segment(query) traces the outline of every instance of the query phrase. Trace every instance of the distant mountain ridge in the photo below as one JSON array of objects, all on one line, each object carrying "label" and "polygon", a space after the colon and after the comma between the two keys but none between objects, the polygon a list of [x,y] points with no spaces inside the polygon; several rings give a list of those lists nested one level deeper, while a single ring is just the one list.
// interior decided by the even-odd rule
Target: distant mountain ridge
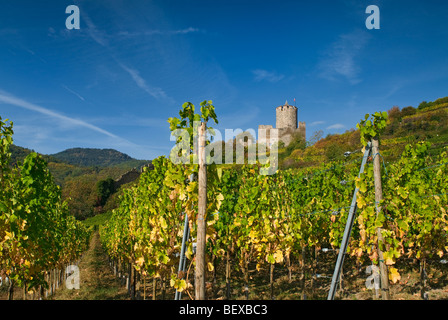
[{"label": "distant mountain ridge", "polygon": [[105,167],[117,165],[128,161],[137,160],[133,158],[128,155],[113,149],[82,148],[71,148],[65,150],[58,153],[52,154],[50,156],[69,164],[85,166],[94,166]]},{"label": "distant mountain ridge", "polygon": [[[113,149],[83,148],[71,148],[66,150],[65,150],[58,153],[46,155],[47,154],[41,154],[47,162],[73,165],[79,167],[114,167],[116,166],[128,169],[135,168],[139,168],[151,162],[150,160],[138,160],[133,158],[126,154]],[[23,162],[24,158],[30,153],[35,151],[30,149],[14,145],[11,146],[12,158],[12,163]]]}]

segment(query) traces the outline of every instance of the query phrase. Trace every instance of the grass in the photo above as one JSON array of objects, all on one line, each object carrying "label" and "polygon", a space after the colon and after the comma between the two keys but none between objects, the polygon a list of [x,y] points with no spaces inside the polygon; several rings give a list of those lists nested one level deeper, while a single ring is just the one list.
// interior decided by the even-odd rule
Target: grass
[{"label": "grass", "polygon": [[80,290],[71,290],[64,288],[58,290],[50,299],[55,300],[125,300],[129,299],[126,288],[120,285],[119,281],[114,276],[109,266],[107,257],[101,247],[98,231],[92,237],[89,249],[84,254],[79,264],[80,272]]},{"label": "grass", "polygon": [[83,224],[87,227],[94,227],[97,231],[98,227],[103,225],[108,221],[112,214],[112,210],[101,214],[98,214],[92,217],[90,217],[82,221]]}]

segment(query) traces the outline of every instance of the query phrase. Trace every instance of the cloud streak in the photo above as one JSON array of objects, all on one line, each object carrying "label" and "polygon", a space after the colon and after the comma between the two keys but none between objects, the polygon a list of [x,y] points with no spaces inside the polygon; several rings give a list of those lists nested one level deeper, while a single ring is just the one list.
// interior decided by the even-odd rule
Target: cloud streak
[{"label": "cloud streak", "polygon": [[134,32],[122,31],[118,33],[118,36],[133,37],[141,36],[162,35],[181,35],[185,34],[203,32],[203,31],[197,28],[189,27],[188,28],[175,30],[148,30],[141,32]]},{"label": "cloud streak", "polygon": [[311,123],[310,122],[309,126],[315,126],[325,124],[325,121],[315,121]]},{"label": "cloud streak", "polygon": [[[141,76],[139,71],[135,69],[129,67],[125,65],[116,58],[111,49],[106,34],[98,29],[87,14],[83,14],[84,19],[87,25],[87,31],[90,37],[97,43],[110,51],[111,55],[119,66],[130,75],[133,80],[138,87],[142,89],[146,92],[153,97],[157,99],[165,99],[172,100],[166,93],[163,89],[149,85]],[[195,32],[199,29],[191,28],[190,28],[172,31],[170,31],[174,34],[183,34],[193,32]],[[125,35],[131,35],[128,33],[124,32]],[[158,30],[154,30],[154,32],[159,32]]]},{"label": "cloud streak", "polygon": [[346,79],[353,85],[363,81],[359,76],[361,69],[356,62],[356,59],[362,50],[366,45],[370,36],[364,31],[356,30],[353,32],[340,35],[339,37],[324,54],[318,65],[319,76],[328,80],[334,81],[341,77]]},{"label": "cloud streak", "polygon": [[129,74],[137,85],[139,87],[149,94],[150,95],[157,99],[167,99],[168,97],[164,90],[158,87],[154,87],[150,85],[147,84],[145,80],[141,77],[139,71],[128,67],[121,63],[119,63],[120,67]]},{"label": "cloud streak", "polygon": [[260,69],[257,69],[252,71],[253,75],[254,73],[254,80],[258,82],[263,81],[265,81],[264,80],[269,82],[274,83],[278,82],[284,78],[284,75],[275,73],[276,72],[271,72],[266,70]]},{"label": "cloud streak", "polygon": [[79,98],[80,100],[85,101],[85,98],[76,92],[66,86],[67,85],[62,85],[62,87]]},{"label": "cloud streak", "polygon": [[34,104],[13,96],[7,93],[0,89],[0,103],[12,105],[22,108],[40,113],[65,122],[75,126],[83,127],[97,132],[116,139],[124,140],[116,135],[98,127],[82,120],[69,117],[58,113],[48,109]]},{"label": "cloud streak", "polygon": [[336,129],[344,129],[345,127],[345,125],[338,123],[331,125],[326,128],[327,130]]},{"label": "cloud streak", "polygon": [[97,43],[104,47],[107,47],[109,43],[105,33],[101,32],[92,21],[88,15],[83,12],[82,16],[87,26],[87,31],[90,37]]}]

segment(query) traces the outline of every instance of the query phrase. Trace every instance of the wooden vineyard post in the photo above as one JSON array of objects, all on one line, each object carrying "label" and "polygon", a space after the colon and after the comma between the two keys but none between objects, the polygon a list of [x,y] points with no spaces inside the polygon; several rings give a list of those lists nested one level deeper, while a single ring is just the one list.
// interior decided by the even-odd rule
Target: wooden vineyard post
[{"label": "wooden vineyard post", "polygon": [[206,214],[207,198],[206,200],[207,192],[207,180],[205,155],[206,137],[206,123],[202,122],[199,128],[199,139],[198,158],[199,162],[198,181],[198,204],[197,227],[197,241],[196,258],[195,281],[195,300],[205,300],[205,264],[206,230]]},{"label": "wooden vineyard post", "polygon": [[[382,193],[381,172],[381,167],[379,153],[379,142],[377,136],[372,139],[372,146],[373,162],[374,176],[375,196],[376,208],[377,216],[381,211],[381,207],[379,204],[383,197]],[[387,267],[384,260],[383,252],[380,245],[384,244],[384,240],[381,232],[381,228],[377,228],[378,246],[377,248],[379,260],[380,277],[381,287],[381,295],[383,300],[390,300],[389,288],[388,275]]]}]

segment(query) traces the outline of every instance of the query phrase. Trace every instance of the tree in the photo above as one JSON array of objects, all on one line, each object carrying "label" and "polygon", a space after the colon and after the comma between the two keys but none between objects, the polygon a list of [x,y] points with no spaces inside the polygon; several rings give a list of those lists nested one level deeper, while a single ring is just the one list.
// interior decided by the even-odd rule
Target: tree
[{"label": "tree", "polygon": [[401,110],[401,118],[403,117],[412,115],[416,113],[417,111],[414,107],[410,106],[406,107]]},{"label": "tree", "polygon": [[62,190],[63,198],[67,201],[71,215],[75,216],[78,219],[84,220],[88,217],[93,216],[94,212],[94,207],[97,200],[96,181],[96,177],[93,173],[89,175],[86,175],[72,179],[66,182]]},{"label": "tree", "polygon": [[311,137],[308,142],[308,145],[313,145],[318,141],[322,139],[323,135],[323,131],[321,130],[317,131],[315,131]]},{"label": "tree", "polygon": [[102,206],[104,205],[111,194],[115,192],[115,183],[113,179],[109,177],[108,179],[98,181],[97,184],[97,192],[99,200],[99,204]]},{"label": "tree", "polygon": [[303,136],[299,133],[295,133],[292,140],[288,145],[286,148],[286,152],[289,156],[294,150],[299,149],[304,150],[306,147],[306,142]]},{"label": "tree", "polygon": [[424,109],[431,106],[431,103],[429,103],[426,101],[422,101],[419,105],[417,109],[420,110]]},{"label": "tree", "polygon": [[387,111],[390,122],[400,121],[402,117],[400,109],[398,106],[394,106],[389,110]]}]

